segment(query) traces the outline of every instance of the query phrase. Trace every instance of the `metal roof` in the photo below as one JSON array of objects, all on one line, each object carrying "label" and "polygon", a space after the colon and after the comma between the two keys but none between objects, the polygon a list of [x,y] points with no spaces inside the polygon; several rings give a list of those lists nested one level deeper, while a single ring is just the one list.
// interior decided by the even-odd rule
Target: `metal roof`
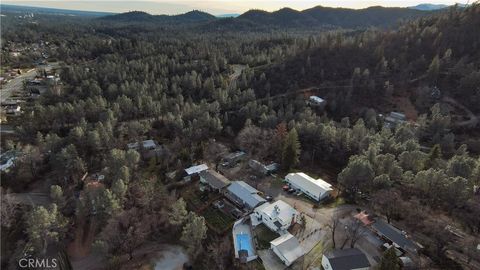
[{"label": "metal roof", "polygon": [[323,194],[326,192],[332,191],[332,185],[327,182],[321,179],[317,179],[317,180],[305,174],[306,173],[299,173],[290,173],[286,176],[286,180],[314,194]]},{"label": "metal roof", "polygon": [[198,165],[190,167],[185,169],[185,172],[189,175],[195,174],[208,169],[208,166],[205,164],[200,164],[202,165]]},{"label": "metal roof", "polygon": [[348,270],[362,268],[370,267],[370,264],[365,254],[356,248],[352,248],[348,249],[338,249],[327,252],[324,255],[328,260],[333,270]]},{"label": "metal roof", "polygon": [[287,233],[283,235],[271,241],[270,243],[273,247],[274,245],[280,254],[290,262],[293,262],[305,254],[297,238],[292,235],[293,234]]},{"label": "metal roof", "polygon": [[208,170],[204,170],[199,173],[200,177],[204,179],[209,185],[217,189],[221,189],[225,187],[230,184],[230,180],[226,178],[226,177],[215,171],[210,169]]},{"label": "metal roof", "polygon": [[405,250],[417,251],[417,246],[412,240],[408,239],[404,233],[381,219],[377,219],[376,222],[371,225],[374,230],[380,235],[383,236],[391,241],[399,247]]},{"label": "metal roof", "polygon": [[251,208],[253,208],[260,204],[264,202],[266,202],[266,200],[259,195],[258,194],[259,191],[242,181],[234,181],[227,189],[229,192],[237,197],[241,200]]}]

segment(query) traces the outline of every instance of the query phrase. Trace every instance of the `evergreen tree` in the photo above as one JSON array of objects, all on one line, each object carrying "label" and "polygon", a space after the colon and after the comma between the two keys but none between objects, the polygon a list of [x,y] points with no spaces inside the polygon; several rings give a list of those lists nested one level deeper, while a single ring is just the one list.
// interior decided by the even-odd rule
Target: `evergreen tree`
[{"label": "evergreen tree", "polygon": [[295,128],[294,128],[289,131],[289,132],[287,136],[284,141],[282,151],[282,164],[285,170],[290,170],[290,169],[295,167],[299,162],[300,152],[301,152],[300,143],[298,138],[298,134]]},{"label": "evergreen tree", "polygon": [[395,252],[394,248],[389,248],[389,249],[385,251],[382,257],[377,269],[380,270],[399,270],[401,269],[400,262]]}]

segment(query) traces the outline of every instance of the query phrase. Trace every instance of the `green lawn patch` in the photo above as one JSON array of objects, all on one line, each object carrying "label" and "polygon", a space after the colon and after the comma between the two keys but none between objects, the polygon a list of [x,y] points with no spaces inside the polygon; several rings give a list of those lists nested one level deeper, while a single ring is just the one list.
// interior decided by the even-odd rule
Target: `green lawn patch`
[{"label": "green lawn patch", "polygon": [[275,239],[279,237],[279,234],[276,233],[272,231],[267,227],[263,224],[259,224],[254,230],[254,232],[257,244],[257,249],[261,250],[270,248],[270,242]]}]

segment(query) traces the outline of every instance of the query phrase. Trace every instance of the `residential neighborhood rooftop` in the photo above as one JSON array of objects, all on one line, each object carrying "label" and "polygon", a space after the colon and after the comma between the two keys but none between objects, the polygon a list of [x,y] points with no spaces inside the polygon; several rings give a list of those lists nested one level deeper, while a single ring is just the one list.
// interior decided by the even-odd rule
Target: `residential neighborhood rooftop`
[{"label": "residential neighborhood rooftop", "polygon": [[356,248],[351,248],[349,249],[338,249],[334,250],[324,253],[324,256],[328,259],[329,263],[333,270],[349,270],[354,269],[367,268],[371,266],[365,254]]},{"label": "residential neighborhood rooftop", "polygon": [[258,190],[252,187],[243,181],[234,181],[227,189],[230,193],[234,195],[240,199],[251,208],[253,208],[262,203],[266,202],[266,200],[258,194],[259,192]]},{"label": "residential neighborhood rooftop", "polygon": [[[279,200],[272,203],[266,203],[259,206],[254,210],[257,212],[261,212],[262,214],[263,215],[268,217],[272,220],[279,220],[283,222],[281,223],[287,223],[292,221],[292,220],[298,213],[295,209],[288,204],[281,200]],[[279,227],[283,226],[280,222]]]},{"label": "residential neighborhood rooftop", "polygon": [[208,169],[208,166],[205,164],[199,164],[201,165],[196,165],[185,169],[185,172],[189,175],[195,174]]},{"label": "residential neighborhood rooftop", "polygon": [[272,247],[279,257],[283,257],[289,262],[293,262],[304,255],[304,252],[297,238],[290,233],[286,233],[275,239],[270,242]]},{"label": "residential neighborhood rooftop", "polygon": [[376,219],[375,223],[372,224],[372,228],[380,235],[386,238],[391,241],[396,245],[401,248],[405,250],[416,251],[418,246],[411,240],[401,231],[385,221],[381,219]]},{"label": "residential neighborhood rooftop", "polygon": [[209,170],[204,170],[199,173],[200,177],[204,179],[209,185],[217,189],[221,189],[227,186],[232,182],[223,175],[211,169],[207,169]]}]

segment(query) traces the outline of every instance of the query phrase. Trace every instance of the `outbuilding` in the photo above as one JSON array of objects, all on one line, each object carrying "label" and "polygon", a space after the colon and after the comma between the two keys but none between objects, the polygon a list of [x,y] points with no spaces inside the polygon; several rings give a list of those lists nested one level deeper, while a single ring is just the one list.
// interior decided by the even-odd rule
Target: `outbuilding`
[{"label": "outbuilding", "polygon": [[304,173],[300,172],[301,173],[291,173],[287,175],[285,179],[288,184],[293,188],[298,190],[302,192],[309,197],[316,201],[319,201],[329,196],[331,191],[333,190],[331,185],[325,181],[321,179],[315,179],[309,176]]},{"label": "outbuilding", "polygon": [[304,255],[303,249],[300,245],[299,240],[290,233],[286,233],[271,241],[270,243],[272,251],[275,253],[286,266],[290,266],[296,260]]}]

